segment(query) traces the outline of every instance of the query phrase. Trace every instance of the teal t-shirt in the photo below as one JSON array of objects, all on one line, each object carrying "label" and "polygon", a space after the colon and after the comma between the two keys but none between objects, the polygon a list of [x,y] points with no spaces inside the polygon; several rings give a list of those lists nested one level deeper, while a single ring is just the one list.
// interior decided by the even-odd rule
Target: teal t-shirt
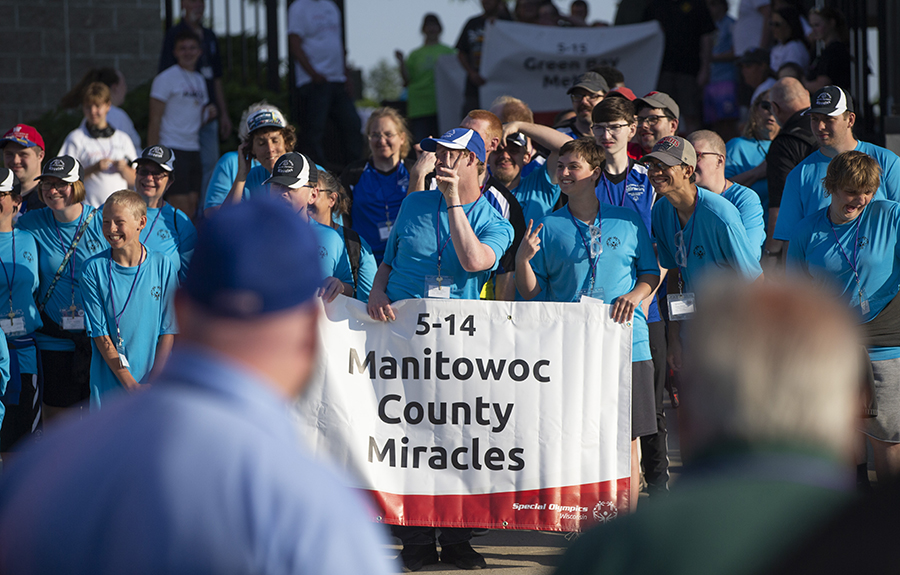
[{"label": "teal t-shirt", "polygon": [[532,172],[527,176],[520,180],[520,184],[510,191],[517,199],[522,209],[526,225],[531,219],[535,223],[552,212],[554,206],[559,199],[561,191],[559,185],[551,183],[546,163]]},{"label": "teal t-shirt", "polygon": [[[82,216],[70,222],[58,222],[49,208],[44,208],[28,212],[18,219],[17,228],[32,232],[38,247],[38,256],[40,287],[37,303],[43,302],[75,234],[83,222],[94,213],[72,256],[61,273],[49,300],[44,310],[53,321],[60,325],[62,318],[62,310],[72,305],[81,306],[82,298],[79,281],[83,264],[89,258],[108,248],[108,244],[102,233],[102,210],[97,210],[84,203]],[[74,351],[74,345],[70,340],[54,338],[37,332],[35,336],[39,349],[53,351]]]},{"label": "teal t-shirt", "polygon": [[[11,232],[0,232],[0,260],[4,273],[0,274],[0,319],[5,319],[11,308],[18,316],[20,311],[24,321],[24,332],[30,334],[43,325],[34,297],[39,287],[38,254],[37,245],[32,234],[25,230],[18,229]],[[25,347],[15,351],[20,373],[37,374],[37,356],[35,347]],[[10,301],[10,285],[12,296]],[[9,340],[16,338],[7,336]]]},{"label": "teal t-shirt", "polygon": [[140,241],[149,249],[166,255],[172,262],[178,276],[179,282],[183,282],[193,253],[197,237],[196,229],[188,216],[183,212],[166,203],[161,208],[147,208],[147,223],[140,235]]},{"label": "teal t-shirt", "polygon": [[[173,301],[177,283],[177,275],[170,259],[163,254],[147,249],[145,260],[138,266],[124,267],[111,260],[111,250],[107,249],[84,263],[80,282],[84,305],[87,335],[92,338],[107,335],[117,344],[117,326],[123,340],[130,373],[140,384],[153,367],[159,336],[177,333]],[[92,341],[92,353],[90,374],[91,408],[97,410],[110,395],[125,391]]]}]

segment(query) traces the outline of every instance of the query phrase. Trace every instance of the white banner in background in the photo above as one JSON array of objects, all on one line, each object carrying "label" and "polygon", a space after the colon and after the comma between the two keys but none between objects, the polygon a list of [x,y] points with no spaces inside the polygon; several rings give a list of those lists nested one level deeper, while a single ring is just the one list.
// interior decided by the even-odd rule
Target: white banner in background
[{"label": "white banner in background", "polygon": [[609,306],[599,303],[521,303],[450,300],[406,300],[395,303],[396,322],[372,322],[361,302],[342,297],[327,306],[320,327],[321,359],[308,392],[297,405],[301,426],[313,450],[353,476],[357,487],[370,492],[381,508],[378,520],[388,524],[576,531],[606,520],[627,508],[630,464],[631,378],[631,327],[614,323],[609,317]]},{"label": "white banner in background", "polygon": [[551,112],[571,108],[567,90],[576,83],[576,78],[597,65],[612,65],[624,73],[626,85],[639,97],[655,89],[663,56],[664,35],[657,21],[624,26],[576,28],[568,27],[551,27],[504,21],[498,21],[486,29],[480,73],[488,82],[481,87],[480,98],[482,107],[487,108],[494,99],[502,95],[511,95],[522,99],[536,112]]}]

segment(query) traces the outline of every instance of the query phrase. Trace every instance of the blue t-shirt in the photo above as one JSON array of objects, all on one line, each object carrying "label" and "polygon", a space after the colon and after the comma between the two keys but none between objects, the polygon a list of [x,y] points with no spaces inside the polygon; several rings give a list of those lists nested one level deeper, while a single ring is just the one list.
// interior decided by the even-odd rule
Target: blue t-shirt
[{"label": "blue t-shirt", "polygon": [[[0,395],[5,394],[10,378],[9,353],[6,338],[0,338],[3,341],[0,344]],[[0,401],[0,425],[2,425],[5,413],[5,405]]]},{"label": "blue t-shirt", "polygon": [[[799,222],[809,216],[830,205],[830,198],[826,196],[822,181],[826,174],[831,159],[824,155],[821,150],[816,150],[796,166],[788,175],[785,183],[783,195],[774,234],[775,239],[787,241],[795,234]],[[874,199],[883,200],[900,201],[900,158],[893,152],[870,143],[859,141],[855,150],[868,154],[877,161],[882,170],[881,184],[875,194]]]},{"label": "blue t-shirt", "polygon": [[[228,174],[224,168],[218,176],[215,187],[212,178],[208,186],[204,209],[221,206],[225,200],[232,187],[237,171],[237,154],[235,151],[235,168],[227,187],[223,187],[225,178]],[[268,195],[268,186],[263,183],[272,175],[262,165],[257,164],[248,172],[241,201],[246,201],[255,196]],[[215,169],[219,169],[219,163]],[[214,171],[213,177],[217,176]]]},{"label": "blue t-shirt", "polygon": [[[725,177],[730,179],[737,175],[756,167],[765,160],[772,140],[754,140],[741,137],[737,137],[729,141],[726,145]],[[767,177],[762,177],[750,186],[759,196],[763,211],[764,224],[768,230],[768,212],[769,206],[768,183]]]},{"label": "blue t-shirt", "polygon": [[697,186],[697,202],[693,213],[684,227],[682,236],[686,255],[686,267],[680,267],[676,262],[676,252],[675,233],[683,230],[676,211],[667,198],[661,198],[655,205],[652,212],[653,229],[657,244],[659,262],[666,269],[680,268],[686,291],[695,292],[697,279],[711,268],[733,270],[751,281],[756,279],[762,272],[759,262],[759,248],[750,243],[737,208],[723,197]]},{"label": "blue t-shirt", "polygon": [[[39,285],[38,258],[39,254],[34,237],[30,232],[21,229],[10,232],[0,232],[0,260],[4,273],[0,275],[0,319],[7,319],[7,315],[10,311],[10,285],[12,285],[12,309],[23,317],[25,333],[30,334],[43,325],[35,300]],[[37,356],[35,347],[30,346],[17,349],[16,354],[20,373],[37,374]],[[15,340],[18,336],[7,338]]]},{"label": "blue t-shirt", "polygon": [[[97,210],[83,203],[83,215],[70,222],[58,222],[49,208],[44,208],[28,212],[18,219],[17,228],[30,231],[34,237],[38,247],[40,294],[36,301],[42,303],[71,244],[74,236],[82,222],[94,213],[72,256],[60,275],[53,292],[43,311],[55,322],[61,325],[62,309],[70,307],[73,303],[80,308],[82,301],[79,280],[83,263],[89,258],[107,248],[108,244],[102,233],[102,210]],[[37,332],[35,336],[40,350],[61,351],[74,351],[74,345],[70,340],[54,338]]]},{"label": "blue t-shirt", "polygon": [[[566,302],[577,301],[580,295],[595,297],[611,304],[619,297],[633,290],[638,276],[645,274],[660,275],[652,243],[640,218],[633,210],[601,204],[599,218],[594,221],[595,226],[599,225],[602,250],[596,260],[593,289],[591,283],[590,232],[586,224],[572,216],[567,205],[542,220],[543,227],[539,233],[541,242],[539,251],[530,262],[542,291],[537,298],[546,301]],[[642,307],[637,305],[633,319],[633,343],[632,360],[636,362],[650,360],[649,334]]]},{"label": "blue t-shirt", "polygon": [[[859,313],[860,321],[864,323],[874,319],[897,294],[900,283],[900,205],[889,201],[877,200],[871,202],[855,220],[833,226],[828,216],[828,206],[801,221],[789,244],[787,257],[788,269],[807,276],[824,285],[836,289],[842,299]],[[870,358],[875,361],[900,357],[900,347],[870,348]],[[869,313],[862,313],[854,266],[859,272],[859,282],[869,306]]]},{"label": "blue t-shirt", "polygon": [[553,208],[560,196],[560,188],[558,184],[552,184],[546,164],[531,172],[528,176],[521,179],[519,185],[510,191],[517,199],[522,209],[526,225],[531,219],[536,223],[541,219],[552,212]]},{"label": "blue t-shirt", "polygon": [[[141,384],[154,365],[157,343],[161,335],[177,333],[173,301],[177,283],[177,275],[169,257],[148,249],[140,266],[124,267],[111,260],[111,250],[107,249],[85,262],[80,280],[84,304],[86,332],[89,337],[109,336],[115,346],[117,341],[115,314],[119,317],[119,328],[123,341],[131,375]],[[104,398],[124,390],[93,342],[90,375],[91,409],[99,409]]]},{"label": "blue t-shirt", "polygon": [[[356,299],[363,302],[367,302],[377,269],[377,265],[371,248],[364,238],[360,237],[360,248],[359,267],[357,271]],[[346,236],[344,227],[340,225],[339,230],[346,247]],[[352,269],[349,258],[349,250],[344,250],[347,254],[347,265]]]},{"label": "blue t-shirt", "polygon": [[[627,208],[639,215],[648,233],[652,228],[651,217],[652,207],[656,200],[656,194],[650,183],[646,168],[643,164],[630,162],[630,167],[625,179],[615,184],[609,180],[605,172],[601,171],[601,177],[597,184],[595,191],[598,198],[602,203]],[[651,323],[661,320],[656,297],[654,297],[649,306],[647,321]]]},{"label": "blue t-shirt", "polygon": [[757,194],[749,188],[735,183],[724,191],[721,195],[738,208],[748,238],[753,246],[759,246],[761,256],[761,250],[766,238],[766,230],[763,215],[763,209]]},{"label": "blue t-shirt", "polygon": [[318,241],[320,259],[324,278],[335,277],[342,281],[351,285],[353,284],[352,272],[342,234],[330,227],[321,224],[311,218],[309,222],[312,227]]},{"label": "blue t-shirt", "polygon": [[[230,191],[233,184],[239,168],[239,156],[237,151],[231,151],[222,155],[216,164],[209,181],[204,199],[204,208],[214,207],[222,204]],[[261,165],[258,161],[254,159],[251,162],[251,170]]]},{"label": "blue t-shirt", "polygon": [[197,237],[196,229],[188,216],[183,212],[166,203],[160,208],[147,208],[147,224],[140,234],[140,241],[149,249],[167,256],[172,262],[178,276],[179,282],[183,282],[193,253]]},{"label": "blue t-shirt", "polygon": [[[479,299],[481,288],[498,265],[500,258],[512,243],[514,233],[512,225],[481,196],[475,202],[466,204],[461,208],[466,214],[473,231],[480,241],[491,248],[495,256],[493,265],[488,269],[478,272],[468,272],[463,269],[459,261],[450,235],[446,203],[440,191],[432,190],[411,194],[404,200],[396,224],[392,229],[385,252],[384,263],[392,267],[385,293],[390,301],[426,297],[425,277],[438,275],[438,258],[441,253],[441,275],[444,279],[442,285],[449,285],[451,299]],[[437,244],[439,235],[441,250]]]},{"label": "blue t-shirt", "polygon": [[388,237],[380,235],[389,233],[388,221],[392,225],[396,220],[401,204],[406,196],[409,185],[409,173],[401,161],[396,168],[388,173],[379,172],[371,163],[367,163],[358,181],[352,188],[352,200],[351,215],[354,229],[370,246],[377,262],[381,262]]}]

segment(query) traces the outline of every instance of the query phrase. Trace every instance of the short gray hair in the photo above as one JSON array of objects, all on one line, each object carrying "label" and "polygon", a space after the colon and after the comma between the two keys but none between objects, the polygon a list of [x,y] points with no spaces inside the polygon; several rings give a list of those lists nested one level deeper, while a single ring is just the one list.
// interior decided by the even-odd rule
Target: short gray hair
[{"label": "short gray hair", "polygon": [[692,453],[718,441],[735,441],[754,444],[787,443],[848,456],[852,453],[855,422],[862,412],[862,389],[861,382],[862,346],[858,327],[846,307],[810,284],[797,282],[772,282],[748,284],[732,278],[715,278],[697,298],[698,310],[688,329],[685,345],[685,376],[682,386],[682,407],[688,451]]}]

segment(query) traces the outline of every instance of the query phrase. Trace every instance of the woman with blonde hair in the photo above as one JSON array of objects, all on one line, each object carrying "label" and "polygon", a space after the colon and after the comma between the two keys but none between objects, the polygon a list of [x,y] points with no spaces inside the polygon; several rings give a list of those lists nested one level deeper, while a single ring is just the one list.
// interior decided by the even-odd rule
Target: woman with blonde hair
[{"label": "woman with blonde hair", "polygon": [[395,109],[383,106],[373,112],[365,126],[369,147],[369,159],[349,165],[343,172],[341,182],[350,195],[352,203],[347,226],[352,228],[371,245],[376,260],[380,264],[391,228],[399,212],[400,205],[407,194],[410,181],[408,168],[403,161],[411,151],[411,135],[405,121]]}]

